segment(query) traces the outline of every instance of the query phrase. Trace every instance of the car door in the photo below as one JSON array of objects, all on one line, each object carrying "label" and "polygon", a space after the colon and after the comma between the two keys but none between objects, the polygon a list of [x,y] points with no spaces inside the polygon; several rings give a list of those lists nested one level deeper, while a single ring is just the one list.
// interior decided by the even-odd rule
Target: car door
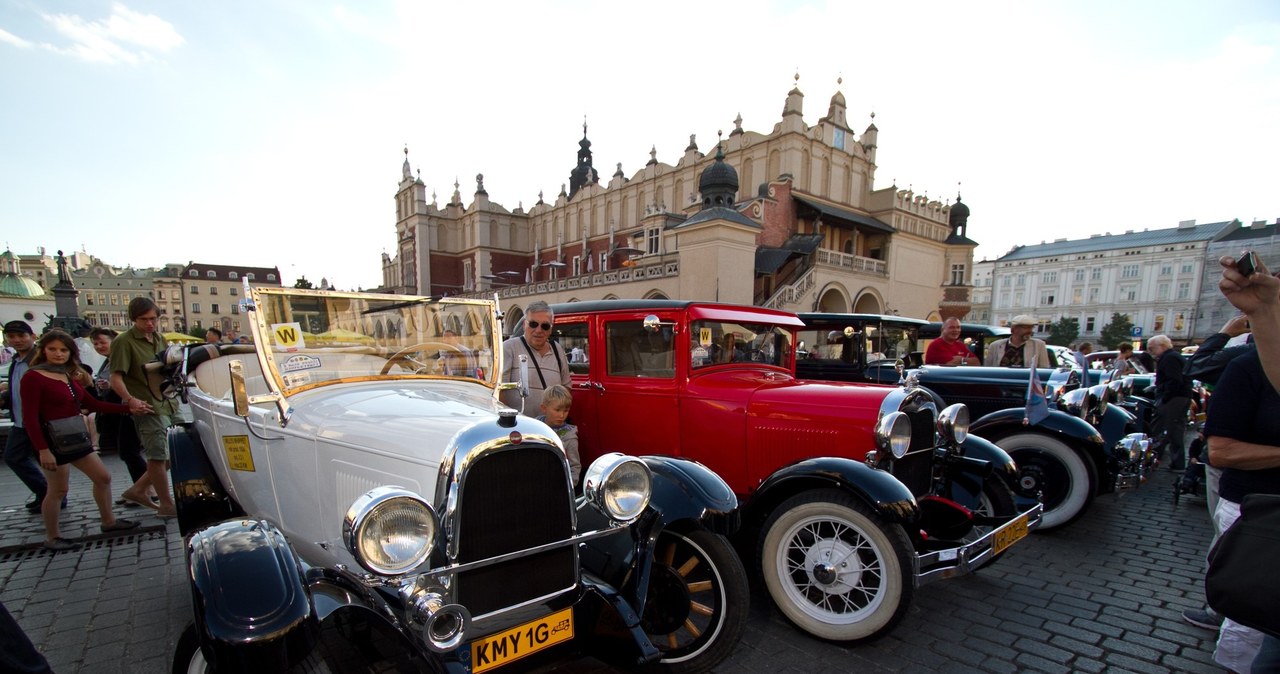
[{"label": "car door", "polygon": [[[680,455],[678,413],[676,345],[678,341],[678,322],[673,314],[658,314],[660,322],[656,327],[645,328],[645,313],[599,315],[591,350],[590,382],[585,382],[594,395],[595,411],[587,436],[599,453],[617,451],[629,454],[647,454]],[[575,395],[575,407],[580,396]]]}]

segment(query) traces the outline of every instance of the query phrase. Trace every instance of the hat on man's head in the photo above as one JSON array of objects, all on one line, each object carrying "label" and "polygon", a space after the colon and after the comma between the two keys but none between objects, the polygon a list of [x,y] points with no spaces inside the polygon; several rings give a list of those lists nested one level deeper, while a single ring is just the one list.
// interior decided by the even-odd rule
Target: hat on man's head
[{"label": "hat on man's head", "polygon": [[8,321],[4,326],[3,331],[5,333],[15,332],[29,334],[35,334],[31,327],[24,321],[19,320]]},{"label": "hat on man's head", "polygon": [[1031,315],[1022,314],[1014,317],[1010,322],[1010,326],[1034,326],[1038,325],[1038,321]]}]

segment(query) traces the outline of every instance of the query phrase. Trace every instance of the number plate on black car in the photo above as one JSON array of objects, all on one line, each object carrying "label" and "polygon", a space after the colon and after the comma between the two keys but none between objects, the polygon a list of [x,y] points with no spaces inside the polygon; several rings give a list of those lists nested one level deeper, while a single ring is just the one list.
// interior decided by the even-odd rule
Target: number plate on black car
[{"label": "number plate on black car", "polygon": [[480,674],[554,645],[573,639],[573,609],[565,609],[548,616],[510,629],[475,642],[471,645],[472,665],[472,674]]},{"label": "number plate on black car", "polygon": [[1008,526],[997,531],[995,535],[992,547],[992,555],[998,554],[1019,540],[1027,536],[1028,532],[1028,519],[1026,515],[1022,515]]}]

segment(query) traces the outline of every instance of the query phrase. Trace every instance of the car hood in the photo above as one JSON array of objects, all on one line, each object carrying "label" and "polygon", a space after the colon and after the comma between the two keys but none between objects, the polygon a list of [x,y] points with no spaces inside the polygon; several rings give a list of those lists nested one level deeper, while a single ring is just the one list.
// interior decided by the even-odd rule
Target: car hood
[{"label": "car hood", "polygon": [[438,464],[443,450],[459,431],[479,421],[492,419],[496,430],[496,412],[502,406],[492,398],[491,389],[474,383],[406,380],[392,383],[384,381],[316,388],[290,397],[293,412],[289,424],[290,430],[315,437],[316,441],[348,444],[403,457],[407,459]]},{"label": "car hood", "polygon": [[752,395],[748,406],[749,430],[756,440],[764,440],[760,434],[769,435],[769,440],[807,445],[830,447],[833,441],[847,442],[858,448],[858,457],[872,446],[872,432],[884,399],[898,387],[874,384],[835,383],[790,380],[759,386]]}]

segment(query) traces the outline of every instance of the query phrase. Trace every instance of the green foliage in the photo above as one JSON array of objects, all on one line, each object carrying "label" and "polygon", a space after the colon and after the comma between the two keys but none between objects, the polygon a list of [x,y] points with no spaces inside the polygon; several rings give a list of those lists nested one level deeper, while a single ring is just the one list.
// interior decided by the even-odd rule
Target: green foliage
[{"label": "green foliage", "polygon": [[204,341],[206,333],[209,328],[203,327],[192,327],[185,333],[202,341]]},{"label": "green foliage", "polygon": [[299,289],[314,289],[313,283],[306,279],[305,275],[299,277],[295,283],[294,288]]},{"label": "green foliage", "polygon": [[1079,335],[1079,323],[1077,318],[1071,317],[1064,317],[1049,326],[1049,331],[1047,337],[1047,343],[1055,345],[1068,346],[1072,345]]},{"label": "green foliage", "polygon": [[1133,325],[1128,316],[1117,312],[1112,314],[1111,321],[1101,328],[1099,343],[1107,349],[1115,349],[1122,343],[1132,341],[1131,333]]}]

